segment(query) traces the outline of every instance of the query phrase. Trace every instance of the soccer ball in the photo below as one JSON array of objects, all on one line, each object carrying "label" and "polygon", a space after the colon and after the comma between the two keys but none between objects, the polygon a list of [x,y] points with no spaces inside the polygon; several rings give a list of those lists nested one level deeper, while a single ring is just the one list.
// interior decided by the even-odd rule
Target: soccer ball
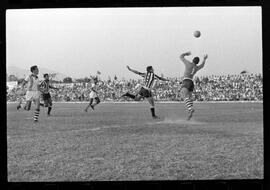
[{"label": "soccer ball", "polygon": [[199,38],[201,34],[200,31],[195,31],[194,33],[194,37]]}]

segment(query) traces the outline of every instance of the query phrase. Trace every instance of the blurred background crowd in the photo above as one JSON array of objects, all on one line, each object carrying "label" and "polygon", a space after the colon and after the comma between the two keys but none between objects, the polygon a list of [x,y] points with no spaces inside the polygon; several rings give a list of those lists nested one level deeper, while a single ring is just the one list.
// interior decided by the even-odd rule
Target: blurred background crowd
[{"label": "blurred background crowd", "polygon": [[[263,79],[261,74],[241,74],[237,75],[209,76],[194,77],[194,86],[195,84],[193,99],[196,101],[263,101]],[[142,79],[135,80],[133,79],[127,80],[124,79],[120,80],[99,80],[99,85],[98,94],[102,102],[103,101],[132,101],[128,98],[119,98],[122,94],[128,91],[133,93],[137,93],[143,83]],[[50,90],[51,95],[53,102],[70,101],[88,101],[90,92],[90,83],[80,82],[81,83],[51,83],[52,86],[59,88],[58,90]],[[167,82],[161,81],[157,81],[155,86],[152,92],[156,101],[184,101],[179,92],[181,86],[182,78],[168,78],[171,80]],[[24,95],[21,89],[16,87],[11,89],[7,87],[7,101],[11,102],[16,101]]]}]

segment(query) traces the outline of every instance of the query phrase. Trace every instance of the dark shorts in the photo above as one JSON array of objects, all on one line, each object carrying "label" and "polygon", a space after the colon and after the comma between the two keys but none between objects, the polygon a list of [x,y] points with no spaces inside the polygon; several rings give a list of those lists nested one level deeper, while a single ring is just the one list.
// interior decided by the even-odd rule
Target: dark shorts
[{"label": "dark shorts", "polygon": [[142,87],[141,88],[138,94],[146,98],[152,97],[152,95],[151,90],[146,89]]},{"label": "dark shorts", "polygon": [[42,94],[43,100],[46,100],[51,99],[50,93],[46,93],[48,94]]},{"label": "dark shorts", "polygon": [[188,79],[184,79],[182,83],[181,89],[182,88],[184,87],[187,88],[191,93],[194,89],[194,84],[192,80]]},{"label": "dark shorts", "polygon": [[42,96],[44,101],[44,105],[45,107],[50,106],[52,106],[52,102],[51,98],[50,93],[46,94],[43,94]]},{"label": "dark shorts", "polygon": [[99,97],[95,97],[94,99],[98,102],[100,102],[100,101]]}]

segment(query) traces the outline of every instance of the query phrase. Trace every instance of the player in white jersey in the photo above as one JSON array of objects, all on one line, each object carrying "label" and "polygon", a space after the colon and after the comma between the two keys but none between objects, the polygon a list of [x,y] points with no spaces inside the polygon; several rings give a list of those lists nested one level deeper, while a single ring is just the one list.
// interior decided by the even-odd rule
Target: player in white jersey
[{"label": "player in white jersey", "polygon": [[191,55],[191,52],[187,52],[182,54],[181,54],[180,58],[184,64],[185,66],[184,77],[181,88],[180,92],[181,92],[184,98],[185,103],[188,110],[188,115],[187,120],[190,120],[191,117],[195,110],[194,111],[193,105],[192,94],[194,87],[193,77],[198,71],[204,67],[206,59],[208,58],[208,54],[204,55],[204,58],[201,64],[199,66],[198,64],[200,60],[199,57],[195,57],[192,61],[192,62],[184,58],[187,56]]},{"label": "player in white jersey", "polygon": [[151,106],[150,108],[152,116],[154,119],[158,118],[155,114],[154,100],[151,91],[155,83],[156,78],[157,79],[165,81],[169,81],[168,80],[155,74],[154,75],[154,70],[152,66],[148,66],[146,69],[147,72],[146,73],[142,73],[132,69],[128,66],[127,65],[128,70],[143,77],[144,77],[144,85],[141,87],[139,92],[135,95],[128,92],[122,95],[121,97],[127,96],[137,101],[141,100],[141,98],[146,98],[150,104]]},{"label": "player in white jersey", "polygon": [[32,73],[32,74],[26,77],[22,83],[22,89],[26,83],[27,85],[27,89],[25,97],[26,101],[26,103],[24,107],[25,110],[29,111],[31,107],[31,103],[33,100],[36,106],[34,117],[34,122],[37,122],[40,110],[40,96],[39,81],[38,76],[39,70],[37,66],[35,65],[30,68],[30,70]]},{"label": "player in white jersey", "polygon": [[91,87],[91,91],[89,96],[90,100],[89,104],[87,106],[84,110],[86,113],[89,107],[91,107],[94,111],[94,107],[100,103],[100,99],[99,99],[97,91],[98,89],[98,79],[99,78],[95,77],[93,79],[92,77],[93,83],[89,84],[91,85],[90,89]]}]

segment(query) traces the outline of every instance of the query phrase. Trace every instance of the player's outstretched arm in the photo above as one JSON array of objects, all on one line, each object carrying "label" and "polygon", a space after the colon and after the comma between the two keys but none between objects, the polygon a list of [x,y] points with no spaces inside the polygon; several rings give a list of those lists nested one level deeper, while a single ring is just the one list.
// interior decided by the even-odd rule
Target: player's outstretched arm
[{"label": "player's outstretched arm", "polygon": [[201,64],[197,66],[198,71],[199,70],[203,68],[205,64],[206,60],[208,57],[207,53],[206,55],[205,53],[203,60]]},{"label": "player's outstretched arm", "polygon": [[136,74],[141,75],[142,73],[133,69],[132,69],[128,66],[127,65],[127,69],[132,72]]},{"label": "player's outstretched arm", "polygon": [[159,80],[166,81],[170,81],[168,79],[161,77],[155,74],[155,77],[159,79]]},{"label": "player's outstretched arm", "polygon": [[49,84],[49,88],[56,90],[60,89],[58,88],[54,87],[50,85]]}]

